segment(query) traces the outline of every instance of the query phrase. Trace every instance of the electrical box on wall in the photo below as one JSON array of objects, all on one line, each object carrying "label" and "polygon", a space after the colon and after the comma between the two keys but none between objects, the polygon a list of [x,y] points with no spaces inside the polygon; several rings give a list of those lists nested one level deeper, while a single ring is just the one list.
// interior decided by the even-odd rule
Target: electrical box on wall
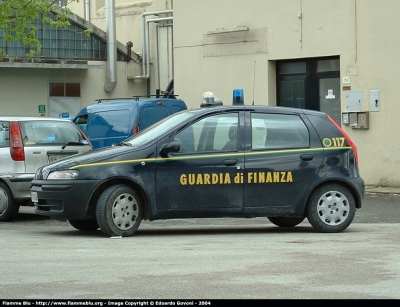
[{"label": "electrical box on wall", "polygon": [[343,125],[346,125],[352,127],[350,128],[359,129],[369,129],[369,112],[350,112],[346,113],[342,113],[342,121]]},{"label": "electrical box on wall", "polygon": [[373,112],[379,112],[380,108],[379,93],[379,91],[377,90],[370,90],[370,111]]},{"label": "electrical box on wall", "polygon": [[362,110],[362,91],[360,90],[352,90],[346,92],[346,111],[349,112],[357,112]]}]

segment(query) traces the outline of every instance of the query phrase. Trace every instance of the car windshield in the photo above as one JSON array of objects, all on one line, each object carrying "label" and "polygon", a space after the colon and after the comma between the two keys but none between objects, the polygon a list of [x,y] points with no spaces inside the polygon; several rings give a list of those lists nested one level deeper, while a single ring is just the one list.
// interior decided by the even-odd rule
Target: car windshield
[{"label": "car windshield", "polygon": [[164,119],[156,123],[135,135],[125,140],[124,143],[128,143],[134,146],[138,146],[158,138],[161,134],[171,130],[182,122],[191,117],[194,114],[190,111],[180,111],[182,112],[175,113]]}]

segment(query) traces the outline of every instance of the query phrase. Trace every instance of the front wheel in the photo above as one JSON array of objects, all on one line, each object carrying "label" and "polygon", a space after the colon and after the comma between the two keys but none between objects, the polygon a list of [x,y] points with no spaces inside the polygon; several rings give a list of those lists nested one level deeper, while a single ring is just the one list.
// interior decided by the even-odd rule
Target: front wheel
[{"label": "front wheel", "polygon": [[8,186],[4,182],[0,182],[0,222],[13,221],[11,220],[15,219],[19,211],[20,205],[19,203],[14,201],[12,193]]},{"label": "front wheel", "polygon": [[94,231],[98,229],[100,227],[95,219],[92,220],[68,220],[69,223],[76,229],[83,231]]},{"label": "front wheel", "polygon": [[328,233],[336,233],[345,230],[352,222],[354,218],[356,209],[354,197],[347,188],[338,184],[329,184],[320,187],[314,191],[309,200],[307,207],[307,218],[311,225],[318,231]]},{"label": "front wheel", "polygon": [[301,218],[295,217],[268,217],[268,220],[275,225],[281,227],[294,227],[301,223],[305,218],[306,217],[299,217]]},{"label": "front wheel", "polygon": [[108,187],[101,195],[98,201],[96,211],[96,217],[101,230],[105,235],[112,236],[120,236],[127,237],[134,234],[140,225],[142,218],[142,205],[140,197],[134,189],[126,185],[120,184]]}]

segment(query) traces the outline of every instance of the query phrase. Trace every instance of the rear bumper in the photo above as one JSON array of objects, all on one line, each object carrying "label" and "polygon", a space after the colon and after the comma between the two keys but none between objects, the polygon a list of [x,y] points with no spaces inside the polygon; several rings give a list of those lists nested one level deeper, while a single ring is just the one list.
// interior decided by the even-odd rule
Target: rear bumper
[{"label": "rear bumper", "polygon": [[348,179],[348,181],[352,186],[354,190],[356,202],[356,208],[358,208],[358,209],[362,207],[362,205],[365,193],[365,184],[364,180],[360,177],[356,177],[354,178]]},{"label": "rear bumper", "polygon": [[100,181],[95,180],[56,180],[52,181],[48,180],[32,180],[31,193],[36,193],[37,198],[37,202],[34,202],[35,208],[35,212],[40,215],[48,216],[55,219],[64,220],[72,219],[75,220],[80,220],[95,217],[95,210],[90,211],[89,203],[94,190]]}]

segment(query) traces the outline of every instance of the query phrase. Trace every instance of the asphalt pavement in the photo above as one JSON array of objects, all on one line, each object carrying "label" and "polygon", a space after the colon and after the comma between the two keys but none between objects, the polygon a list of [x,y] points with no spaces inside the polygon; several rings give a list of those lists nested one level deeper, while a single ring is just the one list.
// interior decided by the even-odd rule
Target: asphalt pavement
[{"label": "asphalt pavement", "polygon": [[200,305],[198,300],[227,299],[399,299],[400,271],[399,233],[400,229],[400,188],[367,186],[363,208],[357,211],[354,223],[342,233],[328,234],[316,232],[306,220],[292,230],[274,226],[264,218],[242,219],[234,218],[143,221],[135,236],[123,238],[107,237],[99,230],[91,232],[79,232],[66,222],[55,221],[43,216],[35,215],[33,207],[23,207],[15,222],[0,223],[0,256],[3,264],[0,268],[0,296],[4,303],[5,299],[35,300],[37,306],[43,300],[63,299],[74,300],[102,299],[127,301],[143,299],[156,300],[178,299],[193,300],[193,305]]}]

